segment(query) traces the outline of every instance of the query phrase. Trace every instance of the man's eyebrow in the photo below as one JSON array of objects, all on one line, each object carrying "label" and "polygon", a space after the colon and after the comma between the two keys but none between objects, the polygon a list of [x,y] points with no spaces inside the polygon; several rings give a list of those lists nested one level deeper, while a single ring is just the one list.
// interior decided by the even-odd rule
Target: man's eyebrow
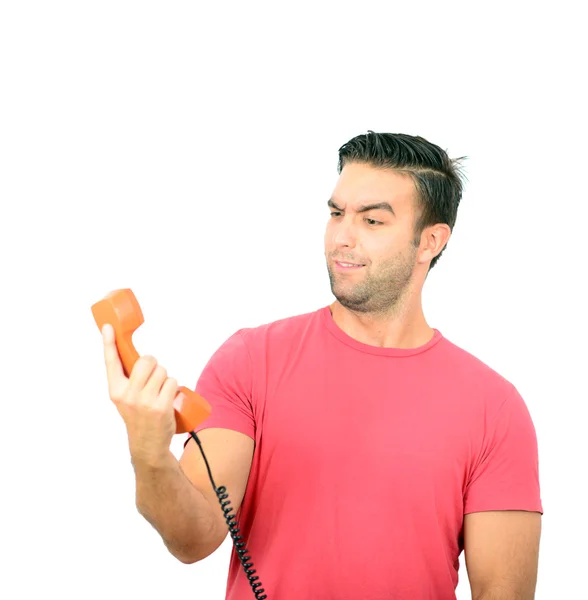
[{"label": "man's eyebrow", "polygon": [[[359,206],[356,212],[361,213],[367,212],[373,210],[385,210],[389,212],[393,215],[395,215],[394,211],[390,204],[386,202],[379,202],[381,203],[376,203],[364,205]],[[328,200],[328,206],[338,211],[342,211],[343,209],[336,205],[332,198]]]}]

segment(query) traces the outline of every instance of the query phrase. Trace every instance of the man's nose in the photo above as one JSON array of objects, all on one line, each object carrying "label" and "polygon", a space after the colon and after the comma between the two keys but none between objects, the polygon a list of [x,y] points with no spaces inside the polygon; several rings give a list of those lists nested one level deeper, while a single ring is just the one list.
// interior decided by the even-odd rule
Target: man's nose
[{"label": "man's nose", "polygon": [[356,242],[356,234],[355,229],[353,225],[349,223],[341,223],[337,226],[333,239],[334,243],[338,246],[342,246],[353,247]]}]

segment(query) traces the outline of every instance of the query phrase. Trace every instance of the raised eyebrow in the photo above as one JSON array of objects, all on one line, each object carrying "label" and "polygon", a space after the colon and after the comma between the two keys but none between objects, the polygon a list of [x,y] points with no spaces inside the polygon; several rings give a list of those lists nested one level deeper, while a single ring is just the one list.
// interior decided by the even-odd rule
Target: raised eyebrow
[{"label": "raised eyebrow", "polygon": [[[381,203],[376,203],[364,205],[359,206],[356,212],[361,213],[368,212],[372,210],[384,210],[389,212],[393,215],[395,215],[394,211],[390,204],[386,202],[379,202]],[[332,199],[329,199],[327,203],[329,207],[334,209],[338,211],[342,211],[343,209],[336,205]]]}]

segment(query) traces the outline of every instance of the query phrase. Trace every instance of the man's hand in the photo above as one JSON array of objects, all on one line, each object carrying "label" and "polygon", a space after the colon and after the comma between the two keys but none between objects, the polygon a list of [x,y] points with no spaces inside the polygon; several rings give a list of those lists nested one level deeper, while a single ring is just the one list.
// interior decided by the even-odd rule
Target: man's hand
[{"label": "man's hand", "polygon": [[178,391],[177,380],[167,377],[167,371],[151,356],[140,357],[135,364],[128,379],[125,375],[115,341],[115,334],[113,328],[107,324],[102,329],[104,353],[108,382],[109,395],[126,425],[132,462],[143,466],[156,467],[164,462],[169,453],[170,444],[176,429],[175,416],[173,403]]}]

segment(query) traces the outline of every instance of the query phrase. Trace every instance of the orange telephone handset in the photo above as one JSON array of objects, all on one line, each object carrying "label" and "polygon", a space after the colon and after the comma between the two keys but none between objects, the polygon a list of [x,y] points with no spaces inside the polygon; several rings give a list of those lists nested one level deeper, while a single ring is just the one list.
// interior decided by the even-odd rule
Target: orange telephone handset
[{"label": "orange telephone handset", "polygon": [[[91,310],[100,331],[107,322],[114,328],[116,343],[126,377],[130,376],[134,365],[139,356],[132,343],[132,334],[144,321],[142,311],[133,292],[129,289],[119,289],[109,293],[100,301],[91,306]],[[176,422],[176,434],[187,433],[193,430],[211,414],[211,408],[208,402],[197,393],[181,385],[178,389],[178,395],[174,402],[174,406]]]}]

